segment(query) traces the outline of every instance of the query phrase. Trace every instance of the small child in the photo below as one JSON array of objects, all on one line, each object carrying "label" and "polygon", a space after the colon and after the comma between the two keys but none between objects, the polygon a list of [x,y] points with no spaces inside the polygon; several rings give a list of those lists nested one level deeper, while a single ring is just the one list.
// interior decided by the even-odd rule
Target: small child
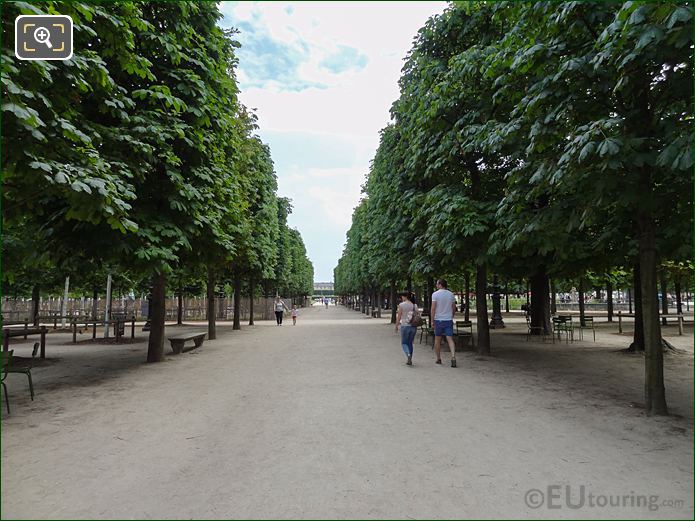
[{"label": "small child", "polygon": [[296,325],[296,321],[298,316],[298,310],[295,305],[292,306],[291,314],[293,322],[293,325]]}]

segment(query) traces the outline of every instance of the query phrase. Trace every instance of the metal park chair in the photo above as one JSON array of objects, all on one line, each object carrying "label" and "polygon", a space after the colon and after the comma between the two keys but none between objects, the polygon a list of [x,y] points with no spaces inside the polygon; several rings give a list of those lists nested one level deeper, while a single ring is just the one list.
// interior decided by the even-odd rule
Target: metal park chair
[{"label": "metal park chair", "polygon": [[37,341],[34,345],[32,353],[32,357],[30,361],[27,365],[12,365],[7,368],[6,373],[18,373],[25,374],[28,379],[31,397],[32,402],[34,399],[34,392],[31,371],[39,349],[40,344]]},{"label": "metal park chair", "polygon": [[2,374],[0,382],[2,383],[2,386],[5,396],[6,405],[8,414],[10,413],[9,399],[6,385],[5,380],[7,376],[9,367],[11,366],[11,362],[14,350],[10,350],[8,351],[2,351],[1,358],[1,368]]},{"label": "metal park chair", "polygon": [[420,338],[419,342],[421,345],[422,341],[423,333],[425,336],[425,342],[427,345],[427,339],[430,335],[434,338],[434,330],[430,318],[427,316],[423,315],[423,324],[420,328]]},{"label": "metal park chair", "polygon": [[583,339],[583,331],[584,329],[588,329],[592,330],[593,336],[593,340],[595,341],[596,340],[595,333],[594,321],[594,317],[585,317],[584,319],[584,323],[582,326],[581,321],[578,328],[579,330],[580,338]]}]

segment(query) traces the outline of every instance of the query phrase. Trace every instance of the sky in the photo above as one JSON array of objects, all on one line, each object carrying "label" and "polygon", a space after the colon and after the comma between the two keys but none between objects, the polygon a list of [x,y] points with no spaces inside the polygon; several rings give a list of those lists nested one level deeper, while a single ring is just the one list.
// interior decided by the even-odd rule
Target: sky
[{"label": "sky", "polygon": [[379,132],[390,120],[389,109],[399,95],[398,82],[404,59],[418,30],[432,15],[441,13],[447,7],[445,2],[221,2],[221,27],[239,29],[238,70],[241,103],[257,112],[259,128],[258,134],[270,147],[278,179],[279,195],[292,198],[293,212],[287,223],[300,231],[315,271],[314,281],[332,281],[334,269],[342,252],[353,209],[359,202],[362,186],[379,143]]}]

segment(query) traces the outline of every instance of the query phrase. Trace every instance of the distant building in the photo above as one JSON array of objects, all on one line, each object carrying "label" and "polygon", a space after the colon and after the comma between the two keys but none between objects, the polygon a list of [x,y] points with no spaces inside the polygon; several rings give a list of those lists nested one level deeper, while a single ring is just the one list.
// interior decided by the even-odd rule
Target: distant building
[{"label": "distant building", "polygon": [[314,296],[334,296],[334,282],[314,282],[313,289],[314,287]]}]

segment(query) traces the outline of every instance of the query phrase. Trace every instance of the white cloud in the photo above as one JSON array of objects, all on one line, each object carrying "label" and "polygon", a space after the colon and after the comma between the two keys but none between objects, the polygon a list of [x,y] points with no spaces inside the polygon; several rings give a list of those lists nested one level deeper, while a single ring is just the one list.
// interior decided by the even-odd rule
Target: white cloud
[{"label": "white cloud", "polygon": [[[360,188],[378,144],[379,132],[390,120],[389,109],[399,95],[398,82],[403,62],[417,32],[431,15],[441,13],[446,6],[444,2],[223,2],[219,5],[226,16],[221,25],[240,27],[239,77],[242,103],[257,110],[261,137],[269,143],[276,166],[280,193],[293,199],[294,211],[289,223],[298,228],[305,240],[310,258],[314,261],[317,280],[330,280],[342,248],[353,210],[360,198]],[[340,53],[347,58],[354,57],[356,66],[325,66]],[[266,56],[267,62],[258,62],[264,53],[277,52],[283,56]],[[244,54],[245,39],[250,42],[247,47],[248,55]],[[279,77],[271,77],[276,69]]]}]

